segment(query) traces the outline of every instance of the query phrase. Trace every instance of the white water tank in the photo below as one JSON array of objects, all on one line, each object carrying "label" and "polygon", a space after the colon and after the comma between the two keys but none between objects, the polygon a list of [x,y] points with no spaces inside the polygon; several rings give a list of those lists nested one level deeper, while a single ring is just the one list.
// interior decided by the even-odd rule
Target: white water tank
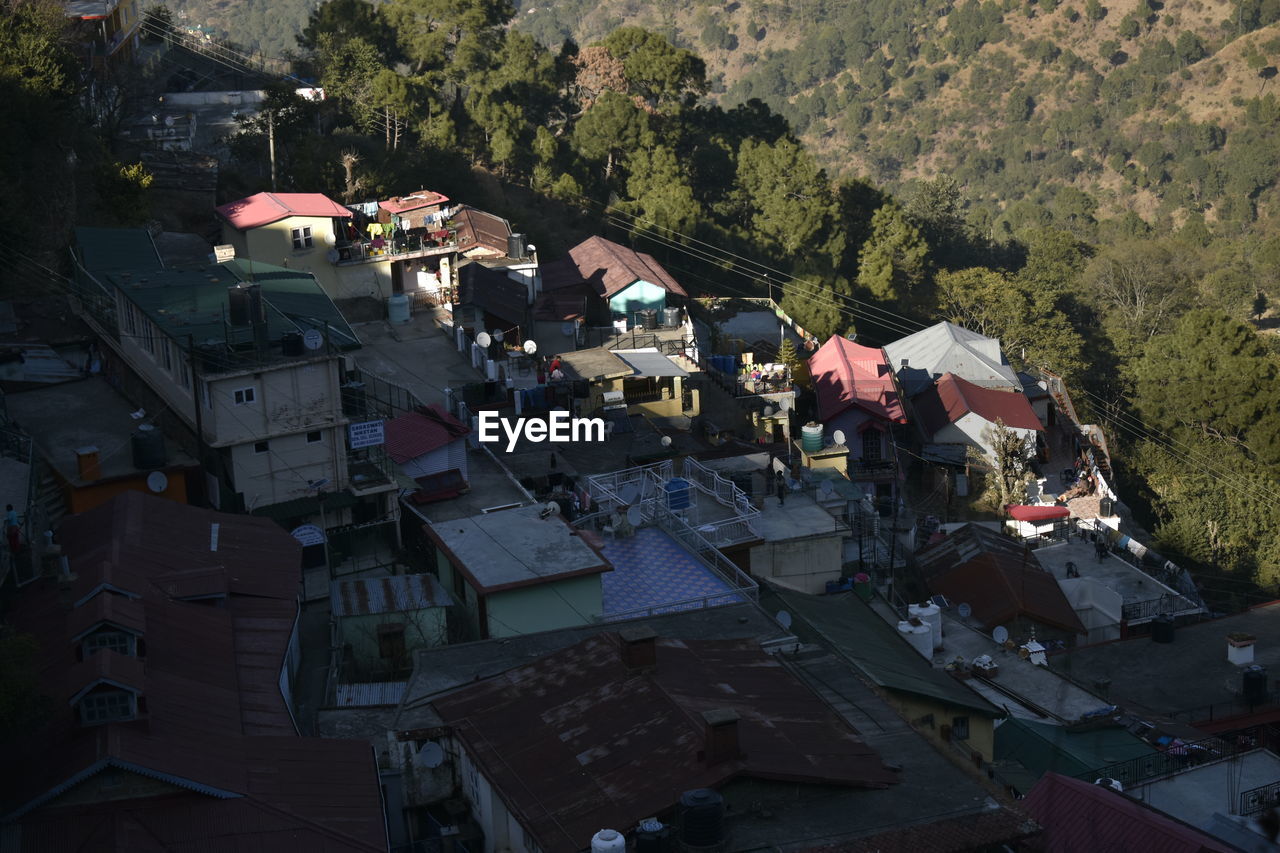
[{"label": "white water tank", "polygon": [[927,659],[932,659],[932,632],[928,625],[917,619],[898,622],[898,631],[905,637],[914,649]]},{"label": "white water tank", "polygon": [[627,847],[625,837],[620,833],[611,829],[602,829],[591,838],[591,853],[625,853]]},{"label": "white water tank", "polygon": [[932,648],[937,651],[943,647],[942,632],[942,620],[940,608],[932,602],[925,602],[918,605],[909,605],[908,612],[909,617],[914,617],[929,625],[932,633]]}]

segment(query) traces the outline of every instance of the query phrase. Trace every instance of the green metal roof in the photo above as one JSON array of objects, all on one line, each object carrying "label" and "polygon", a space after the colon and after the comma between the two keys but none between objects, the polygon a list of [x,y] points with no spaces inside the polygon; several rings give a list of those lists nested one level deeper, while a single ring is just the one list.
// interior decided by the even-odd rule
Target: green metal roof
[{"label": "green metal roof", "polygon": [[1037,777],[1051,771],[1070,776],[1076,776],[1116,763],[1157,753],[1153,747],[1122,728],[1112,727],[1072,733],[1062,726],[1012,718],[996,727],[994,753],[997,760],[1016,761]]},{"label": "green metal roof", "polygon": [[164,265],[148,231],[144,229],[103,228],[97,227],[76,227],[75,240],[81,262],[89,272],[99,272],[113,270],[160,270]]},{"label": "green metal roof", "polygon": [[793,615],[803,619],[874,683],[884,688],[923,696],[954,706],[967,708],[991,717],[1003,716],[1003,712],[941,670],[936,669],[917,652],[897,632],[867,605],[852,594],[819,597],[779,591],[778,595]]}]

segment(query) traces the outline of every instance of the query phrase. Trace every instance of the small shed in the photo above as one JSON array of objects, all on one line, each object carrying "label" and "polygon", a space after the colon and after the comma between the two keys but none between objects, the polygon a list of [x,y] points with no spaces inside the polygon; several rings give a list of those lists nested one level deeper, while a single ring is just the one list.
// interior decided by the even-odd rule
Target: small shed
[{"label": "small shed", "polygon": [[342,673],[344,680],[366,681],[371,678],[392,679],[406,677],[412,667],[413,652],[417,649],[443,645],[448,641],[447,608],[453,604],[453,599],[434,576],[426,573],[334,582],[331,587],[331,605],[339,644],[344,650]]},{"label": "small shed", "polygon": [[387,453],[409,477],[416,479],[457,469],[464,481],[468,479],[466,438],[471,429],[439,406],[425,406],[385,422],[385,445]]}]

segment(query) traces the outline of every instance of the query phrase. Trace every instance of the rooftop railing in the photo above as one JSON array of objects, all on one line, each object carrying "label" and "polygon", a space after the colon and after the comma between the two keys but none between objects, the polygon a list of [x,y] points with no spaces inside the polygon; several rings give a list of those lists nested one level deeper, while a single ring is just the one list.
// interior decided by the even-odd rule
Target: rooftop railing
[{"label": "rooftop railing", "polygon": [[1238,814],[1242,816],[1249,816],[1261,813],[1270,809],[1280,806],[1280,780],[1242,792],[1240,798]]},{"label": "rooftop railing", "polygon": [[1101,767],[1079,774],[1075,777],[1090,782],[1100,778],[1116,779],[1126,788],[1168,777],[1206,764],[1237,757],[1262,747],[1274,746],[1274,732],[1268,726],[1256,726],[1192,741],[1172,740],[1158,752]]}]

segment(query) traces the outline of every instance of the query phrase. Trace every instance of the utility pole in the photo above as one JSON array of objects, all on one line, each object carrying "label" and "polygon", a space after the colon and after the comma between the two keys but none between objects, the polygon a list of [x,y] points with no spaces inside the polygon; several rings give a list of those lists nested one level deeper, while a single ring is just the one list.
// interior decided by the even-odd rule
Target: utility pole
[{"label": "utility pole", "polygon": [[271,187],[273,192],[277,191],[277,178],[276,157],[274,137],[274,111],[269,109],[267,113],[268,123],[268,135],[269,147],[270,167]]}]

